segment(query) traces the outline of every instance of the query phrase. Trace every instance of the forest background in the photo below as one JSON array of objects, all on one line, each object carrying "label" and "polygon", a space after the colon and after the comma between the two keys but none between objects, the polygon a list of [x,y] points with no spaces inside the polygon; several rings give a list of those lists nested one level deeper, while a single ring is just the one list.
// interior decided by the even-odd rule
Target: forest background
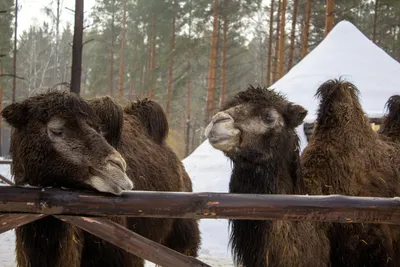
[{"label": "forest background", "polygon": [[[249,84],[267,86],[272,84],[286,73],[322,40],[330,29],[325,27],[347,19],[396,60],[400,60],[400,1],[395,0],[190,0],[97,0],[92,9],[84,14],[83,50],[82,59],[81,95],[86,98],[110,94],[122,104],[129,100],[147,97],[154,99],[163,106],[169,120],[170,132],[168,141],[180,158],[184,158],[204,141],[204,128],[212,116],[224,102],[237,92],[246,89]],[[18,10],[22,7],[13,0],[1,0],[0,8],[0,109],[16,100],[21,100],[50,88],[68,88],[71,78],[73,25],[59,23],[62,12],[75,12],[63,5],[63,0],[54,0],[40,8],[44,19],[42,23],[35,23],[15,36],[18,25]],[[3,134],[10,130],[0,123],[1,142],[10,135]],[[8,155],[4,148],[0,154]]]}]

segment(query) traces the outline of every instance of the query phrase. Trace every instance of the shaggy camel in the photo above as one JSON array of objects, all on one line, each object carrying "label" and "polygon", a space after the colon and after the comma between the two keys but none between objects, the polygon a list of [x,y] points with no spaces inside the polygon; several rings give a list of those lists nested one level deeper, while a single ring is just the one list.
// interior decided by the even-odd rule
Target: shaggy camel
[{"label": "shaggy camel", "polygon": [[[12,170],[17,185],[65,187],[76,189],[89,189],[118,195],[124,190],[179,191],[192,191],[191,182],[184,169],[182,164],[165,142],[168,126],[165,116],[160,106],[154,102],[146,100],[129,104],[124,111],[108,97],[98,99],[88,102],[73,94],[56,91],[50,91],[7,106],[2,112],[2,116],[13,128],[11,152],[13,156]],[[115,267],[144,266],[144,260],[128,253],[75,227],[50,217],[16,228],[16,245],[17,263],[19,267],[83,267],[106,266]],[[196,256],[200,241],[200,236],[197,221],[191,220],[113,217],[111,219],[144,236],[187,255]]]},{"label": "shaggy camel", "polygon": [[[229,188],[230,193],[259,194],[304,194],[304,188],[303,179],[300,168],[299,141],[294,128],[301,124],[307,112],[303,107],[289,102],[282,96],[272,90],[250,87],[246,91],[238,93],[235,97],[225,104],[221,111],[216,114],[206,129],[206,135],[213,147],[222,151],[234,163]],[[231,220],[231,244],[235,262],[245,267],[281,266],[290,267],[329,266],[329,243],[324,231],[315,227],[312,222],[275,221]]]},{"label": "shaggy camel", "polygon": [[[317,91],[320,101],[317,117],[317,124],[307,146],[303,152],[301,159],[304,178],[308,192],[315,194],[337,194],[357,196],[384,197],[394,197],[400,195],[400,157],[396,156],[400,153],[400,146],[389,140],[386,136],[380,135],[373,131],[366,116],[363,111],[359,102],[357,89],[352,83],[336,80],[329,80],[321,85]],[[331,266],[355,267],[384,266],[400,266],[400,227],[381,224],[347,224],[334,223],[326,225],[331,245]]]},{"label": "shaggy camel", "polygon": [[389,99],[386,104],[389,113],[384,116],[383,122],[378,133],[386,136],[390,138],[394,141],[396,142],[400,142],[400,95],[394,95],[389,98]]}]

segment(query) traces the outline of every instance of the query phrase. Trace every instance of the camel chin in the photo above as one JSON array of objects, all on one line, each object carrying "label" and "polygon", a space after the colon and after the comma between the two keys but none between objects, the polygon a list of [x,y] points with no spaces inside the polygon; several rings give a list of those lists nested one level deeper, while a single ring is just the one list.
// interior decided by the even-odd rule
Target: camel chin
[{"label": "camel chin", "polygon": [[126,173],[119,168],[111,165],[113,164],[108,163],[105,168],[101,170],[97,170],[93,168],[90,171],[91,176],[89,178],[85,183],[92,187],[94,189],[100,192],[110,193],[116,195],[120,195],[124,191],[128,191],[134,189],[134,185],[130,178],[126,174]]}]

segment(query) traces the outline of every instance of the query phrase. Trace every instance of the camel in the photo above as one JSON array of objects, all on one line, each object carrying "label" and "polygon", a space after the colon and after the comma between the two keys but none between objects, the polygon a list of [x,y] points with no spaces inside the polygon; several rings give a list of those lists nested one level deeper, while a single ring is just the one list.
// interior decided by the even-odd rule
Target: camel
[{"label": "camel", "polygon": [[[182,164],[165,141],[168,130],[168,124],[164,113],[158,104],[147,99],[128,104],[124,109],[108,97],[87,101],[71,93],[56,91],[49,91],[12,104],[3,109],[2,116],[13,128],[11,152],[13,157],[12,170],[17,185],[29,185],[39,187],[62,187],[85,190],[93,190],[108,194],[119,195],[125,190],[170,191],[192,191],[191,182]],[[92,267],[96,266],[125,267],[137,267],[144,266],[144,260],[68,224],[51,217],[47,217],[16,229],[16,253],[18,267]],[[187,255],[195,257],[201,241],[197,220],[112,217],[112,220],[146,237]]]},{"label": "camel", "polygon": [[400,95],[394,95],[389,98],[389,99],[386,104],[387,110],[388,108],[388,113],[384,116],[383,121],[383,122],[378,133],[388,137],[395,142],[400,142]]},{"label": "camel", "polygon": [[[229,186],[229,193],[254,194],[304,194],[304,185],[300,167],[299,141],[295,131],[296,127],[301,124],[307,112],[302,106],[291,103],[283,96],[272,90],[250,86],[247,90],[239,93],[226,103],[212,119],[205,131],[206,136],[213,147],[223,152],[233,163],[233,168]],[[230,220],[231,232],[230,240],[234,260],[237,265],[246,267],[283,266],[288,267],[329,266],[329,241],[326,236],[324,229],[318,229],[313,222],[239,220],[238,220]]]},{"label": "camel", "polygon": [[[400,157],[396,156],[400,153],[400,146],[382,134],[374,132],[359,102],[358,95],[358,90],[352,83],[340,80],[328,80],[319,87],[316,94],[320,99],[315,130],[302,154],[301,160],[303,173],[307,192],[320,195],[336,194],[356,196],[381,197],[394,197],[400,195]],[[327,223],[326,227],[331,246],[331,262],[332,266],[348,267],[353,266],[367,267],[378,266],[400,266],[400,227],[381,224],[367,224],[355,223],[351,224]],[[383,127],[383,131],[390,128]]]}]

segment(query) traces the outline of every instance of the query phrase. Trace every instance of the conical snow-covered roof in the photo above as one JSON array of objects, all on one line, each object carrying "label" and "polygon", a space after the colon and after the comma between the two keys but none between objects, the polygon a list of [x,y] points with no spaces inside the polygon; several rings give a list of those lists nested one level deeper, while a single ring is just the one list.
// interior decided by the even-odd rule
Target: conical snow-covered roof
[{"label": "conical snow-covered roof", "polygon": [[340,21],[331,31],[321,43],[306,56],[285,75],[270,87],[285,93],[289,100],[297,103],[307,108],[309,112],[306,121],[310,121],[314,120],[319,102],[314,96],[317,89],[321,84],[327,80],[341,77],[348,81],[352,82],[360,91],[360,100],[364,110],[371,117],[381,117],[384,112],[384,106],[389,97],[400,92],[400,63],[394,59],[370,40],[351,23],[347,21]]}]

